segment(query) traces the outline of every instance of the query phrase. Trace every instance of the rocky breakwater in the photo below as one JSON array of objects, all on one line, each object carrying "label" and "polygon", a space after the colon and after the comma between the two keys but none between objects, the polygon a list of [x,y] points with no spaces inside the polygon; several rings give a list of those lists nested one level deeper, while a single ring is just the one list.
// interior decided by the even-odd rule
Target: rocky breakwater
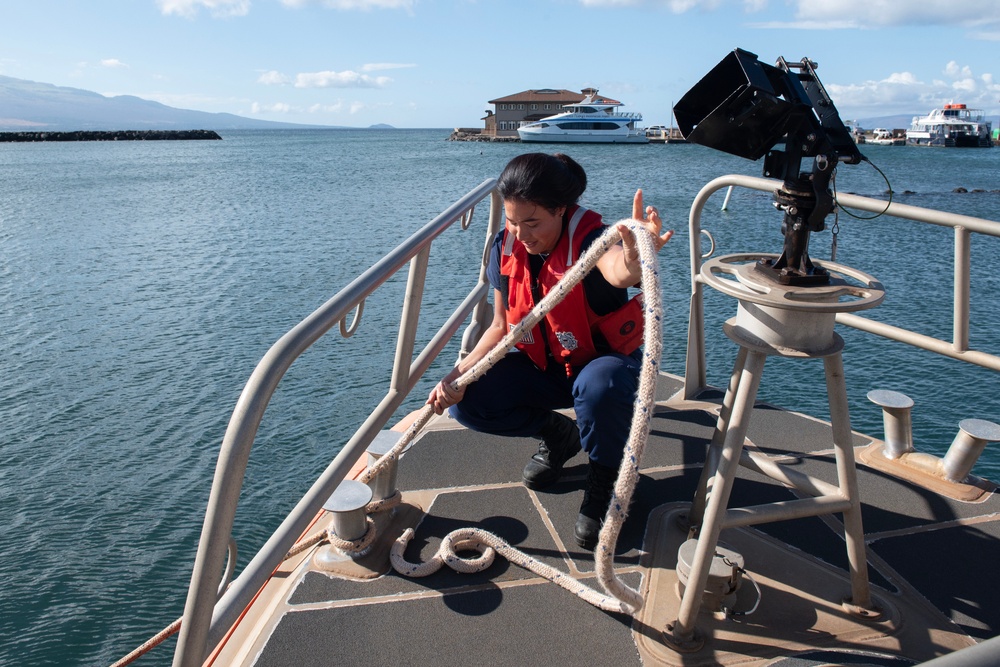
[{"label": "rocky breakwater", "polygon": [[31,142],[54,141],[121,141],[154,140],[219,140],[223,138],[213,130],[120,130],[118,131],[75,131],[61,132],[39,131],[0,132],[0,142]]},{"label": "rocky breakwater", "polygon": [[452,141],[491,142],[520,142],[519,136],[496,136],[483,133],[481,129],[473,128],[455,128],[447,140]]}]

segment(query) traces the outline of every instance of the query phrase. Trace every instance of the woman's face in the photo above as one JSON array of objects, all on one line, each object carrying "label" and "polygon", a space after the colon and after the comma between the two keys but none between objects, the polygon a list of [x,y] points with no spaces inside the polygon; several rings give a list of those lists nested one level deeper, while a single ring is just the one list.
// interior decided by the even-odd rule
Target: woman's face
[{"label": "woman's face", "polygon": [[555,247],[562,232],[562,221],[565,207],[561,207],[551,211],[542,206],[532,202],[514,199],[504,200],[504,206],[507,228],[524,246],[529,254],[537,255],[551,252]]}]

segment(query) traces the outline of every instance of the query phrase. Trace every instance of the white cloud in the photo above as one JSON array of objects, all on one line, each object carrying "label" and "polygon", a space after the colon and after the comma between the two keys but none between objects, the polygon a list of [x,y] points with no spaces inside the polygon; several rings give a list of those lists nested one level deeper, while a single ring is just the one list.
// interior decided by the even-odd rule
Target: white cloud
[{"label": "white cloud", "polygon": [[975,93],[978,87],[977,83],[974,79],[968,78],[964,78],[956,81],[952,83],[952,89],[969,93]]},{"label": "white cloud", "polygon": [[852,115],[868,114],[872,115],[900,113],[924,112],[948,102],[960,102],[975,108],[988,108],[992,106],[1000,89],[990,72],[976,76],[970,66],[950,61],[942,69],[945,78],[922,81],[909,72],[892,73],[884,79],[844,85],[834,83],[826,85],[839,110],[851,109]]},{"label": "white cloud", "polygon": [[823,21],[817,20],[799,20],[795,21],[777,21],[755,22],[747,24],[747,27],[758,29],[787,30],[832,30],[857,29],[864,26],[859,26],[857,22],[852,20],[842,20],[838,21],[832,20]]},{"label": "white cloud", "polygon": [[124,94],[137,96],[144,99],[156,101],[166,105],[184,109],[193,109],[206,110],[210,109],[227,110],[235,103],[240,101],[230,97],[218,97],[194,93],[167,93],[158,91],[146,92],[139,92],[131,91],[126,93],[109,92],[101,93],[107,96],[115,96]]},{"label": "white cloud", "polygon": [[342,111],[344,106],[342,101],[338,100],[335,104],[314,104],[307,107],[306,112],[315,114],[316,113],[338,113]]},{"label": "white cloud", "polygon": [[962,77],[967,78],[972,76],[972,72],[969,66],[960,67],[955,60],[951,61],[945,66],[944,73],[952,77]]},{"label": "white cloud", "polygon": [[897,106],[909,106],[912,99],[921,97],[928,88],[924,83],[896,75],[880,81],[870,80],[860,83],[843,85],[833,83],[825,85],[830,95],[840,110],[850,109],[885,109]]},{"label": "white cloud", "polygon": [[920,83],[913,74],[909,72],[902,72],[900,73],[892,73],[888,78],[884,80],[884,83],[893,84],[912,85]]},{"label": "white cloud", "polygon": [[373,77],[348,70],[343,72],[326,71],[296,74],[295,87],[300,88],[381,88],[392,80],[388,77],[381,76]]},{"label": "white cloud", "polygon": [[285,103],[263,104],[257,102],[251,104],[251,114],[278,113],[290,113],[293,109],[291,105]]},{"label": "white cloud", "polygon": [[984,41],[1000,41],[1000,29],[990,31],[973,31],[969,33],[969,36],[974,39]]},{"label": "white cloud", "polygon": [[272,71],[264,72],[258,77],[257,82],[266,85],[283,85],[288,83],[289,81],[288,77],[281,73],[273,70]]},{"label": "white cloud", "polygon": [[[717,8],[722,0],[666,0],[665,3],[661,0],[578,0],[582,5],[593,7],[629,7],[647,4],[665,4],[673,12],[679,14],[699,7],[706,10]],[[748,0],[753,4],[758,4],[762,1],[766,3],[766,0]]]},{"label": "white cloud", "polygon": [[[700,0],[668,0],[667,4],[671,10],[676,13],[683,13],[701,4]],[[718,3],[704,3],[708,5],[714,5]]]},{"label": "white cloud", "polygon": [[111,58],[113,59],[104,59],[100,61],[101,66],[111,68],[127,68],[128,66],[120,60]]},{"label": "white cloud", "polygon": [[814,19],[820,21],[854,21],[858,27],[871,26],[880,27],[906,25],[953,25],[971,27],[1000,24],[1000,4],[993,0],[964,0],[959,6],[952,0],[832,0],[795,0],[797,17]]},{"label": "white cloud", "polygon": [[416,0],[281,0],[282,4],[289,7],[297,8],[315,4],[338,10],[360,10],[383,9],[404,9],[411,10]]},{"label": "white cloud", "polygon": [[223,18],[238,16],[245,16],[250,10],[250,0],[156,0],[162,14],[167,15],[175,14],[187,18],[194,18],[202,8],[207,9],[214,17]]},{"label": "white cloud", "polygon": [[[252,0],[155,0],[163,15],[176,15],[191,19],[197,16],[201,9],[206,9],[215,18],[225,18],[248,15]],[[293,8],[299,8],[311,5],[320,5],[331,9],[340,10],[403,9],[411,12],[416,0],[280,0],[283,5]]]},{"label": "white cloud", "polygon": [[250,105],[250,113],[255,115],[270,114],[327,114],[344,112],[346,105],[350,114],[367,107],[358,101],[347,105],[341,100],[337,100],[334,104],[322,104],[316,103],[305,106],[299,106],[281,102],[270,104],[255,102]]},{"label": "white cloud", "polygon": [[756,13],[771,9],[784,15],[786,8],[790,19],[772,20],[749,25],[756,28],[837,29],[864,29],[899,26],[928,25],[948,25],[968,28],[970,38],[993,41],[1000,40],[1000,4],[995,0],[964,0],[959,6],[952,0],[626,0],[576,0],[583,6],[595,7],[664,6],[679,14],[694,10],[709,11],[728,5],[741,5],[746,13]]}]

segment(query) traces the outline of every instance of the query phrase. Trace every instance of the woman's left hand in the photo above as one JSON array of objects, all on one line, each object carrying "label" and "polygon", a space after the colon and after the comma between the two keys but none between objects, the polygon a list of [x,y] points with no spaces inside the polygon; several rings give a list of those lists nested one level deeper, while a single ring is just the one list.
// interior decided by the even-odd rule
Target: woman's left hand
[{"label": "woman's left hand", "polygon": [[[669,230],[661,234],[662,222],[658,210],[653,206],[643,206],[643,197],[642,190],[638,189],[634,197],[632,218],[641,223],[653,237],[654,246],[657,253],[666,244],[673,235],[673,231]],[[622,224],[617,227],[622,237],[625,265],[630,268],[638,264],[639,255],[634,234],[626,225]]]}]

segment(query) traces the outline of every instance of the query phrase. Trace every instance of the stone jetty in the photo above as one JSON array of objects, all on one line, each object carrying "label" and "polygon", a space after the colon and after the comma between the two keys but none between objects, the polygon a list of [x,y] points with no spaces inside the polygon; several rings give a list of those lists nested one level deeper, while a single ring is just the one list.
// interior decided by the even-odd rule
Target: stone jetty
[{"label": "stone jetty", "polygon": [[213,130],[121,130],[117,131],[74,131],[62,132],[38,131],[0,132],[0,142],[87,141],[131,141],[154,140],[219,140],[223,138]]},{"label": "stone jetty", "polygon": [[479,129],[475,128],[455,128],[447,140],[452,141],[491,142],[520,142],[519,136],[497,136],[485,134]]}]

